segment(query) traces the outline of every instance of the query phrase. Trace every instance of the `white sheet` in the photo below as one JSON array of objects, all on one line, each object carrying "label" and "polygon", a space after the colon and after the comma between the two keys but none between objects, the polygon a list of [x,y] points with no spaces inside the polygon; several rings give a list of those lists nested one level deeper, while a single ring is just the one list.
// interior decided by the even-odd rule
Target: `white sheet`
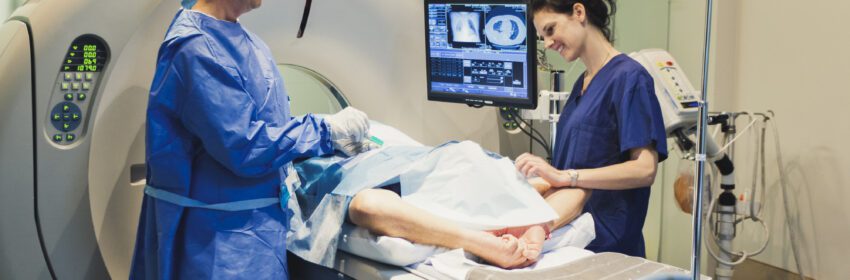
[{"label": "white sheet", "polygon": [[[450,261],[452,255],[457,255],[445,248],[411,243],[405,239],[383,236],[377,236],[364,229],[345,223],[339,236],[338,249],[356,255],[384,263],[406,267],[413,267],[417,265],[431,265],[427,260],[433,256],[448,253],[438,260],[443,268],[459,265]],[[577,248],[585,248],[595,237],[595,233],[593,217],[586,213],[566,226],[552,232],[551,238],[544,243],[543,251],[544,257],[534,267],[543,267],[549,264],[561,264],[568,259],[563,255],[576,256],[583,252],[590,252]],[[370,133],[384,141],[385,146],[394,145],[411,145],[418,146],[422,145],[396,129],[373,121]],[[504,171],[505,174],[516,173],[511,164],[510,172]],[[366,157],[371,153],[367,153],[359,156]],[[559,250],[559,248],[573,247],[569,249]],[[541,205],[545,207],[545,202],[540,201]]]}]

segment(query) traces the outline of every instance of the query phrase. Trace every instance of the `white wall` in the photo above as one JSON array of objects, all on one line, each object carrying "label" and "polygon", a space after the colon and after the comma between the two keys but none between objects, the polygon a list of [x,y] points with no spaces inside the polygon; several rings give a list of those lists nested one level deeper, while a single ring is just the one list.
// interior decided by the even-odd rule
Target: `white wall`
[{"label": "white wall", "polygon": [[6,20],[16,8],[22,5],[26,0],[0,0],[0,22],[2,22]]},{"label": "white wall", "polygon": [[[721,110],[738,111],[746,110],[761,111],[771,109],[776,112],[784,162],[789,182],[789,204],[792,208],[792,226],[800,235],[803,269],[807,275],[819,279],[846,279],[850,272],[850,266],[842,265],[846,252],[850,252],[850,243],[843,240],[850,235],[850,205],[844,202],[850,197],[847,187],[850,156],[843,144],[850,133],[850,112],[844,108],[850,101],[845,81],[850,77],[850,55],[847,51],[850,47],[850,2],[842,0],[817,0],[804,2],[788,0],[749,0],[745,1],[716,1],[715,44],[710,92],[711,111]],[[671,0],[670,49],[695,84],[699,84],[703,20],[705,1]],[[796,272],[782,200],[777,163],[774,152],[773,135],[769,132],[767,150],[767,190],[765,218],[770,227],[771,237],[768,249],[754,259]],[[752,180],[752,137],[745,136],[737,146],[736,171],[738,179],[738,192],[748,190]],[[665,262],[687,262],[686,249],[690,247],[689,238],[663,240],[661,260]],[[753,250],[762,239],[758,225],[746,222],[739,230],[736,247]],[[681,231],[684,214],[666,212],[662,232]],[[665,198],[665,205],[670,204],[672,198]]]},{"label": "white wall", "polygon": [[10,1],[0,1],[0,21],[5,21],[6,18],[11,14],[12,10],[12,6]]},{"label": "white wall", "polygon": [[[850,2],[842,0],[818,0],[802,2],[789,0],[748,0],[737,4],[740,15],[737,40],[728,47],[738,49],[736,63],[729,62],[737,77],[730,92],[718,92],[716,96],[729,100],[733,109],[776,110],[788,178],[791,183],[791,204],[799,209],[799,223],[791,225],[802,231],[804,269],[809,275],[822,279],[846,279],[850,273],[850,266],[845,265],[843,260],[850,251],[850,242],[843,242],[850,234],[850,205],[844,202],[850,198],[850,192],[847,188],[850,153],[844,148],[845,140],[850,134],[850,113],[845,106],[850,103],[846,82],[850,74],[847,67],[850,63],[850,18],[846,17],[850,9]],[[767,252],[756,259],[793,270],[787,231],[784,231],[785,216],[778,211],[782,205],[778,190],[776,172],[769,172],[768,210],[774,209],[766,216],[775,235]],[[777,170],[776,162],[768,160],[768,171]],[[768,152],[769,160],[775,156],[772,152]]]}]

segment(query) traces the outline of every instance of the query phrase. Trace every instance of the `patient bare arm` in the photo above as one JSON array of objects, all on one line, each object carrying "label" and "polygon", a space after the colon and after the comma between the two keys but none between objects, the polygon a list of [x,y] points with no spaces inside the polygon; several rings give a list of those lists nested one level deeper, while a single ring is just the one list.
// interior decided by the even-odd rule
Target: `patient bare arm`
[{"label": "patient bare arm", "polygon": [[554,188],[546,181],[539,177],[535,177],[527,180],[544,198],[549,205],[555,210],[559,217],[548,226],[552,230],[562,227],[570,223],[581,214],[584,204],[591,194],[591,190],[576,188]]}]

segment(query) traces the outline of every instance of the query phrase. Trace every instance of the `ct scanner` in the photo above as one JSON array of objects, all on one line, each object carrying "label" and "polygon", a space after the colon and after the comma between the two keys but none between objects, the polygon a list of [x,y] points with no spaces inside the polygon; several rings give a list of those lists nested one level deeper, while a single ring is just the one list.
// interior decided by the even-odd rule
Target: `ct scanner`
[{"label": "ct scanner", "polygon": [[[179,7],[178,0],[30,0],[0,26],[0,145],[0,279],[87,279],[126,278],[133,251],[144,180],[144,123],[148,90],[153,74],[157,49],[172,18]],[[426,101],[423,7],[420,1],[357,0],[326,0],[313,2],[303,37],[297,38],[306,1],[265,1],[262,7],[243,16],[241,22],[267,42],[281,67],[296,113],[315,112],[332,112],[349,103],[366,112],[372,118],[396,127],[425,144],[436,144],[449,139],[470,139],[494,151],[499,145],[498,125],[481,126],[497,118],[495,110],[468,109],[463,105],[436,103]],[[69,57],[75,46],[90,51],[97,67],[96,72],[78,72],[71,66],[79,57]]]}]

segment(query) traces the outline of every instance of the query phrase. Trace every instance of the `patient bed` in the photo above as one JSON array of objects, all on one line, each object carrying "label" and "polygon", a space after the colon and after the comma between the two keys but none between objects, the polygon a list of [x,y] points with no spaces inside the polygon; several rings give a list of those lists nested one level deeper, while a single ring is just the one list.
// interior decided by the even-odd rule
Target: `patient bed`
[{"label": "patient bed", "polygon": [[683,275],[687,272],[678,268],[640,258],[614,253],[604,253],[596,254],[582,248],[594,238],[592,217],[586,213],[569,225],[553,232],[552,237],[544,246],[544,254],[540,261],[529,269],[505,270],[486,265],[478,264],[464,258],[461,251],[414,244],[402,239],[373,235],[364,229],[345,224],[340,236],[340,245],[331,270],[302,260],[290,254],[290,263],[292,279],[387,279],[400,280],[415,279],[442,280],[465,279],[649,279],[653,277],[676,275]]},{"label": "patient bed", "polygon": [[[680,279],[678,278],[651,278],[661,277],[684,276],[687,272],[682,269],[640,258],[627,256],[615,253],[600,253],[581,258],[561,265],[544,269],[519,271],[501,271],[484,268],[471,269],[465,279],[487,279],[491,280],[512,279]],[[337,254],[333,270],[298,259],[296,255],[289,255],[291,279],[380,279],[403,280],[448,280],[452,279],[429,265],[413,268],[393,266],[341,251]],[[701,276],[706,280],[711,278]]]},{"label": "patient bed", "polygon": [[[427,279],[431,280],[460,279],[637,279],[647,276],[685,271],[670,266],[620,254],[606,253],[596,254],[583,248],[595,238],[594,222],[590,214],[584,214],[566,226],[552,232],[550,238],[544,243],[542,258],[530,268],[506,270],[476,262],[462,251],[417,244],[398,238],[374,235],[365,229],[341,221],[343,215],[337,211],[348,202],[339,195],[330,195],[327,190],[314,197],[322,197],[322,202],[306,202],[302,205],[313,206],[318,205],[319,209],[336,209],[337,212],[318,211],[303,215],[309,219],[290,224],[301,230],[287,237],[296,237],[293,246],[287,246],[293,253],[300,243],[300,254],[288,254],[291,279]],[[421,145],[389,127],[373,124],[372,133],[379,135],[387,142],[404,142]],[[316,176],[303,180],[310,186],[301,190],[309,190],[345,185],[346,181],[321,181],[329,177]],[[322,170],[323,174],[338,174],[319,161],[313,170]],[[355,168],[348,169],[349,174],[372,174],[371,170],[361,172]],[[290,209],[299,209],[296,199],[290,201]],[[367,181],[351,180],[367,186],[377,186]],[[349,161],[338,168],[345,169],[355,161]],[[324,228],[318,225],[327,221],[335,221]],[[298,256],[309,256],[310,263]],[[316,247],[305,247],[313,244],[321,244]],[[299,193],[306,198],[307,191]],[[309,165],[298,167],[307,170]],[[293,217],[303,217],[300,213]],[[358,179],[363,176],[352,175]],[[317,227],[310,230],[310,225]]]}]

